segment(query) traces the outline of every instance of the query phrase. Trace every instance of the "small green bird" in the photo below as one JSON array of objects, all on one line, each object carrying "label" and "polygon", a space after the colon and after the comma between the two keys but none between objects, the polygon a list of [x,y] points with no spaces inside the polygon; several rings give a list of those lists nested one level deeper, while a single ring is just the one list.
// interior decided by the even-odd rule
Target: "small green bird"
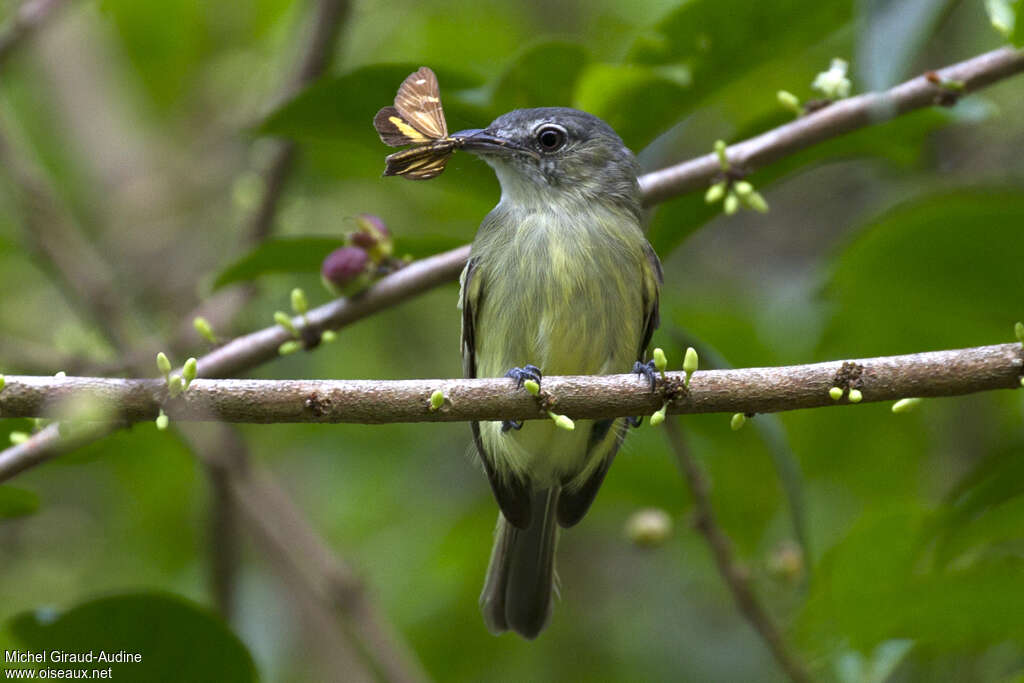
[{"label": "small green bird", "polygon": [[[482,222],[461,280],[462,350],[465,374],[469,377],[512,377],[520,387],[527,378],[540,382],[542,373],[561,375],[620,373],[631,368],[654,382],[653,365],[642,362],[657,321],[662,270],[658,259],[641,230],[641,201],[636,160],[611,127],[593,115],[566,107],[515,110],[498,118],[487,129],[461,131],[450,136],[456,146],[481,156],[495,171],[502,187],[501,200]],[[557,526],[572,527],[586,514],[625,435],[629,419],[579,420],[570,432],[550,421],[472,423],[473,438],[500,509],[494,546],[480,602],[486,625],[495,634],[511,629],[532,640],[545,627],[551,611]]]}]

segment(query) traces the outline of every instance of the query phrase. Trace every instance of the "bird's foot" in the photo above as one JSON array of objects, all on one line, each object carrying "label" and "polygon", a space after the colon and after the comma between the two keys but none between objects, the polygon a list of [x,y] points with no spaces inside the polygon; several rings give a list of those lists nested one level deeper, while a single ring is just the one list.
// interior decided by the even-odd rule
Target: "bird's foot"
[{"label": "bird's foot", "polygon": [[[526,380],[533,380],[539,387],[542,377],[541,371],[536,365],[528,364],[522,367],[513,367],[504,375],[515,380],[517,388],[522,388]],[[503,420],[501,429],[503,433],[513,430],[520,430],[523,425],[523,421],[509,420]]]},{"label": "bird's foot", "polygon": [[641,361],[636,361],[631,372],[646,377],[650,384],[651,392],[655,391],[657,384],[657,375],[654,361],[652,360],[645,363]]},{"label": "bird's foot", "polygon": [[516,381],[517,388],[522,388],[525,381],[528,379],[535,381],[539,385],[542,378],[541,370],[536,365],[528,364],[522,367],[512,367],[504,376],[512,378]]}]

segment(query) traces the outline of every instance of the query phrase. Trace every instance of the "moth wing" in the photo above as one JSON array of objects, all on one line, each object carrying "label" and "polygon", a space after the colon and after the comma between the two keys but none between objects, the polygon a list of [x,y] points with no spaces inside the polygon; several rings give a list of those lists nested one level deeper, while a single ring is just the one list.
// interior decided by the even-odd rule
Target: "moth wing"
[{"label": "moth wing", "polygon": [[431,140],[404,119],[395,107],[389,106],[378,111],[374,118],[374,126],[383,142],[389,146],[396,147],[411,144],[424,144],[432,141]]},{"label": "moth wing", "polygon": [[454,145],[448,144],[436,144],[428,146],[417,147],[397,152],[386,157],[385,176],[400,175],[412,180],[426,180],[440,175],[444,170],[446,165],[454,150]]},{"label": "moth wing", "polygon": [[433,71],[427,67],[422,67],[406,78],[399,88],[394,101],[395,107],[403,119],[414,127],[424,136],[435,139],[447,137],[448,132],[441,102],[438,81]]}]

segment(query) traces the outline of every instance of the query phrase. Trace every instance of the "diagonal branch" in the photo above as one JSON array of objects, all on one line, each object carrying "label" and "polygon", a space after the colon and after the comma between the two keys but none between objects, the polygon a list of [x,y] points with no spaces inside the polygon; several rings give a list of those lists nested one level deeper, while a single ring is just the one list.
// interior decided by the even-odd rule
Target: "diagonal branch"
[{"label": "diagonal branch", "polygon": [[788,648],[779,628],[758,598],[752,587],[748,571],[739,563],[734,554],[731,541],[717,522],[710,496],[710,486],[699,465],[691,454],[680,429],[672,419],[665,423],[667,436],[677,457],[679,465],[689,483],[696,510],[695,526],[707,540],[719,572],[733,596],[738,608],[764,641],[780,666],[794,683],[808,683],[812,680],[804,665]]}]

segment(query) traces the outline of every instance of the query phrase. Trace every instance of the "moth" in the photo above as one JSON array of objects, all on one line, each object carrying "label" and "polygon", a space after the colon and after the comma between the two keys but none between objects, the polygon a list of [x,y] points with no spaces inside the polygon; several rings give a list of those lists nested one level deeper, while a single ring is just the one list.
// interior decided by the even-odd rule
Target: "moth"
[{"label": "moth", "polygon": [[441,102],[437,77],[429,67],[422,67],[405,79],[397,91],[393,106],[381,108],[374,118],[374,125],[383,143],[395,147],[412,144],[412,148],[393,153],[386,157],[385,176],[400,175],[412,180],[426,180],[441,174],[459,142],[449,136]]}]

